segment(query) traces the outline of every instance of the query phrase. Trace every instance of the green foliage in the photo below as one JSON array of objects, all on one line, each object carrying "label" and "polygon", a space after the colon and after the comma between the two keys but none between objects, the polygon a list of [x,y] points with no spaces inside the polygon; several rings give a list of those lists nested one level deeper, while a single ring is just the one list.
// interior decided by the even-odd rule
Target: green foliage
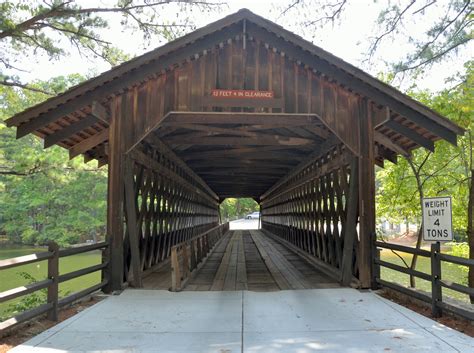
[{"label": "green foliage", "polygon": [[[37,307],[47,302],[47,293],[48,289],[45,288],[24,296],[23,296],[21,300],[15,303],[10,305],[3,313],[3,317],[0,317],[0,322],[10,317],[14,316],[23,312]],[[32,284],[38,282],[36,278],[27,272],[18,272],[18,276],[22,277],[23,279],[27,281],[27,284]],[[62,293],[62,295],[68,295],[68,293]]]},{"label": "green foliage", "polygon": [[[94,238],[104,233],[106,205],[106,168],[100,169],[83,164],[79,159],[68,161],[67,150],[56,146],[44,151],[40,139],[30,135],[18,140],[15,139],[15,130],[5,126],[4,121],[13,114],[45,99],[47,95],[31,91],[20,91],[10,87],[0,86],[0,99],[2,108],[0,114],[0,234],[6,234],[10,242],[29,244],[45,244],[51,239],[63,246]],[[37,87],[59,93],[68,87],[79,83],[83,78],[77,75],[67,77],[59,77],[47,82],[34,83]]]},{"label": "green foliage", "polygon": [[[471,172],[473,168],[474,142],[473,136],[474,128],[474,102],[473,98],[474,70],[473,62],[466,64],[467,75],[462,84],[451,90],[445,90],[438,94],[425,92],[414,95],[414,97],[466,129],[466,133],[458,139],[458,146],[453,146],[444,141],[436,142],[436,153],[431,153],[421,149],[414,151],[411,160],[415,166],[421,167],[419,174],[425,197],[448,195],[453,196],[453,226],[461,235],[465,236],[467,225],[467,209],[469,193],[469,184]],[[377,216],[398,223],[408,220],[415,223],[419,223],[421,214],[416,179],[406,159],[400,158],[397,165],[387,163],[385,168],[377,171]]]},{"label": "green foliage", "polygon": [[[8,317],[14,316],[20,313],[39,306],[47,302],[47,287],[38,291],[32,293],[28,295],[22,297],[20,301],[14,304],[10,305],[5,314]],[[37,282],[37,279],[33,277],[33,276],[26,272],[19,272],[18,275],[27,281],[28,285]]]},{"label": "green foliage", "polygon": [[259,207],[256,201],[250,198],[227,198],[220,204],[220,210],[223,220],[232,220],[240,218],[248,214],[259,210]]}]

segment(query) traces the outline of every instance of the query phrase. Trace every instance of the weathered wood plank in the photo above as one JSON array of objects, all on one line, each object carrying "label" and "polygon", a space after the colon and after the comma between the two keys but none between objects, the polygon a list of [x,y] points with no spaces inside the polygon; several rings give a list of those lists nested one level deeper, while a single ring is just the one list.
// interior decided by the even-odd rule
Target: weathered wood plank
[{"label": "weathered wood plank", "polygon": [[126,207],[128,238],[130,243],[131,259],[131,268],[133,275],[133,283],[134,287],[139,288],[143,286],[142,282],[141,271],[140,258],[137,228],[137,214],[135,194],[133,188],[134,184],[133,167],[133,162],[128,156],[125,161],[124,172],[125,206]]},{"label": "weathered wood plank", "polygon": [[362,288],[370,288],[372,279],[372,247],[371,242],[375,233],[375,187],[374,136],[373,121],[368,99],[361,99],[360,106],[360,115],[359,119],[360,125],[360,140],[365,142],[361,144],[361,155],[359,159],[359,237],[359,246],[360,256],[358,257],[359,271],[359,278]]},{"label": "weathered wood plank", "polygon": [[110,122],[110,116],[107,111],[105,107],[100,103],[97,101],[93,101],[91,107],[91,115],[92,115],[101,121],[107,124],[111,123]]},{"label": "weathered wood plank", "polygon": [[353,267],[352,269],[354,246],[357,235],[357,230],[356,232],[359,198],[358,190],[359,186],[359,164],[357,158],[354,156],[350,166],[350,176],[349,193],[346,200],[346,206],[344,234],[344,244],[341,269],[341,284],[344,286],[349,286],[352,279]]},{"label": "weathered wood plank", "polygon": [[123,183],[123,161],[124,143],[122,139],[124,114],[122,108],[123,102],[121,97],[117,97],[112,101],[111,108],[111,124],[109,130],[109,154],[108,177],[107,204],[107,240],[109,244],[109,257],[110,259],[108,273],[110,277],[107,285],[104,290],[109,293],[116,290],[121,290],[124,275],[123,242],[124,231],[123,230],[123,220],[124,222],[123,207],[124,192]]},{"label": "weathered wood plank", "polygon": [[103,130],[80,142],[69,149],[69,158],[72,159],[77,156],[88,151],[98,145],[108,140],[109,138],[109,129],[103,129]]}]

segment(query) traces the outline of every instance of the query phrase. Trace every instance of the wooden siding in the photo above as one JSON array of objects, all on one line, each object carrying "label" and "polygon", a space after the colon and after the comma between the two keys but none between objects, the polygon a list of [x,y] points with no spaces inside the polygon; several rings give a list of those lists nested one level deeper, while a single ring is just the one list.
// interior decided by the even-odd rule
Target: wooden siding
[{"label": "wooden siding", "polygon": [[[314,70],[299,63],[257,41],[247,40],[245,50],[240,36],[216,47],[170,71],[159,73],[147,81],[123,93],[127,102],[126,123],[128,133],[126,147],[130,148],[161,121],[168,111],[215,111],[287,113],[309,113],[319,115],[324,123],[352,152],[359,154],[358,127],[359,96],[317,74]],[[281,100],[281,107],[227,107],[207,106],[203,98],[211,95],[211,89],[273,90],[275,100]]]}]

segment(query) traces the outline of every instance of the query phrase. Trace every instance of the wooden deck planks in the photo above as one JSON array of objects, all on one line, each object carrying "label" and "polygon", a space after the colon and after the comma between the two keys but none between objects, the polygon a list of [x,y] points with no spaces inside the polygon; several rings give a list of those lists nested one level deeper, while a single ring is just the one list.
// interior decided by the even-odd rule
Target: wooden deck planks
[{"label": "wooden deck planks", "polygon": [[[211,253],[207,261],[189,281],[183,290],[190,291],[228,291],[239,290],[262,291],[277,291],[283,289],[330,288],[339,286],[336,282],[319,271],[312,265],[284,245],[261,232],[257,230],[240,230],[228,232],[222,240]],[[168,289],[171,284],[169,268],[161,268],[160,270],[149,275],[144,278],[144,287],[151,289]]]},{"label": "wooden deck planks", "polygon": [[247,281],[247,277],[246,260],[244,246],[243,235],[241,231],[238,238],[238,248],[237,267],[236,276],[237,274],[236,283],[236,290],[247,290],[248,288]]}]

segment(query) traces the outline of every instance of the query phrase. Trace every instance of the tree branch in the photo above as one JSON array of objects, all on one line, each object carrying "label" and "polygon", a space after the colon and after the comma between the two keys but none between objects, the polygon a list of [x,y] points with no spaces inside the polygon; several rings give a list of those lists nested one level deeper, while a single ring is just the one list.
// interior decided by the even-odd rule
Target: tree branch
[{"label": "tree branch", "polygon": [[31,85],[24,84],[19,82],[15,82],[4,80],[0,80],[0,85],[5,86],[12,87],[16,87],[35,92],[37,92],[52,96],[55,93],[46,90],[30,86]]},{"label": "tree branch", "polygon": [[67,1],[56,6],[51,7],[49,10],[28,19],[14,26],[13,28],[0,32],[0,39],[12,36],[16,33],[27,31],[39,22],[45,20],[52,18],[65,18],[80,15],[88,15],[98,13],[126,13],[135,10],[139,10],[145,8],[151,8],[172,3],[183,3],[193,5],[216,6],[222,5],[222,2],[216,2],[181,0],[163,0],[165,1],[147,2],[138,5],[110,7],[96,7],[80,9],[82,8],[73,9],[65,7],[74,1]]},{"label": "tree branch", "polygon": [[379,36],[375,38],[375,40],[372,44],[369,49],[369,56],[372,56],[373,54],[376,50],[381,40],[388,35],[394,32],[401,21],[404,15],[409,9],[411,7],[415,4],[416,0],[412,0],[405,8],[402,12],[400,12],[390,21],[389,21],[388,25],[390,28],[388,29],[383,33]]}]

